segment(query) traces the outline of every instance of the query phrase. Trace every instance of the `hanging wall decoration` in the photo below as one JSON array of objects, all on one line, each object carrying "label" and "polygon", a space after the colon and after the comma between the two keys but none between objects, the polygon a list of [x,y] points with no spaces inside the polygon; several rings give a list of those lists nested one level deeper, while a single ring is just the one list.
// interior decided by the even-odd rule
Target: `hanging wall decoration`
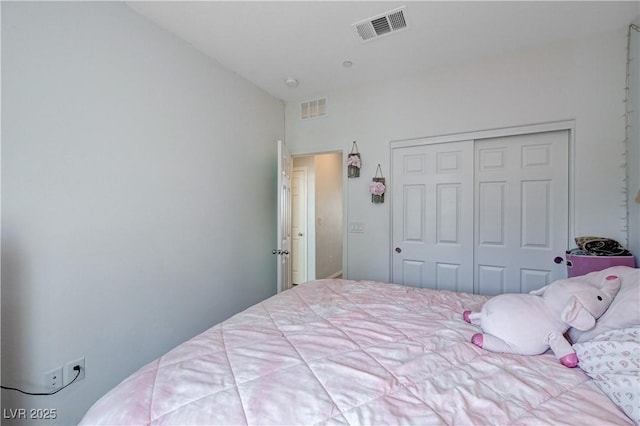
[{"label": "hanging wall decoration", "polygon": [[372,203],[384,203],[384,194],[386,190],[385,179],[382,174],[381,166],[378,164],[375,177],[374,176],[373,181],[369,186],[369,191],[372,195]]},{"label": "hanging wall decoration", "polygon": [[361,160],[360,154],[357,146],[356,141],[353,141],[352,149],[350,155],[349,153],[347,162],[348,168],[348,177],[351,178],[360,177],[360,169],[362,165]]}]

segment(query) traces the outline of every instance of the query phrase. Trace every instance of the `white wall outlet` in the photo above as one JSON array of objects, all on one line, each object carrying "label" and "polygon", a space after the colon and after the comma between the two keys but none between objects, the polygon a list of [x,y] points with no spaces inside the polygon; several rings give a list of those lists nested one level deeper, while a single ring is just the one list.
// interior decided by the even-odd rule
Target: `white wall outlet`
[{"label": "white wall outlet", "polygon": [[45,392],[53,392],[59,390],[63,385],[63,370],[62,366],[56,368],[44,373],[44,382]]},{"label": "white wall outlet", "polygon": [[72,382],[76,376],[77,372],[73,369],[77,365],[81,366],[80,367],[80,372],[75,382],[82,380],[85,376],[85,358],[83,357],[67,363],[66,370],[65,384],[68,384]]}]

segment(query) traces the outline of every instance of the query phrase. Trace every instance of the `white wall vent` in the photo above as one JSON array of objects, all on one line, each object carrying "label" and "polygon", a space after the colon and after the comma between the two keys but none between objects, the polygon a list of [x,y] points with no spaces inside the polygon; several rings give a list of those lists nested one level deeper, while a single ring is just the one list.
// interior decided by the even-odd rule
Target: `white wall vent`
[{"label": "white wall vent", "polygon": [[303,120],[311,118],[323,116],[327,114],[327,107],[326,98],[319,99],[301,103],[300,116]]},{"label": "white wall vent", "polygon": [[367,41],[407,28],[407,24],[404,14],[404,10],[405,6],[402,7],[353,24],[362,40]]}]

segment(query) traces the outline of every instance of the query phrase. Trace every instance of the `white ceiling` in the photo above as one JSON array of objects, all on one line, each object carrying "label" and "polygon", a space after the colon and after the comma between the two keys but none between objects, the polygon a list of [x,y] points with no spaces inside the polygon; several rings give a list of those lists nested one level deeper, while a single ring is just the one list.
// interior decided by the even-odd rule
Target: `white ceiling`
[{"label": "white ceiling", "polygon": [[[288,101],[308,99],[336,90],[414,74],[427,69],[455,64],[627,27],[640,13],[640,2],[583,2],[525,1],[503,2],[473,1],[415,1],[397,2],[375,1],[305,1],[283,2],[261,1],[127,1],[130,7],[190,43],[195,47],[276,97]],[[408,29],[366,42],[362,42],[352,24],[404,5]],[[283,81],[288,78],[300,80],[297,88],[286,87]],[[352,68],[343,68],[342,63],[346,60],[354,62]]]}]

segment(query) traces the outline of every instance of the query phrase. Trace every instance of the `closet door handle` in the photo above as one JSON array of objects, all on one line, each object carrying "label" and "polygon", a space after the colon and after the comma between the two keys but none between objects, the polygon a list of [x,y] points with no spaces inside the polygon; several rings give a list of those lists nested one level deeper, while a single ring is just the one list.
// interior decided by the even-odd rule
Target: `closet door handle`
[{"label": "closet door handle", "polygon": [[396,247],[395,250],[396,253],[401,253],[402,251],[403,250],[399,247]]}]

